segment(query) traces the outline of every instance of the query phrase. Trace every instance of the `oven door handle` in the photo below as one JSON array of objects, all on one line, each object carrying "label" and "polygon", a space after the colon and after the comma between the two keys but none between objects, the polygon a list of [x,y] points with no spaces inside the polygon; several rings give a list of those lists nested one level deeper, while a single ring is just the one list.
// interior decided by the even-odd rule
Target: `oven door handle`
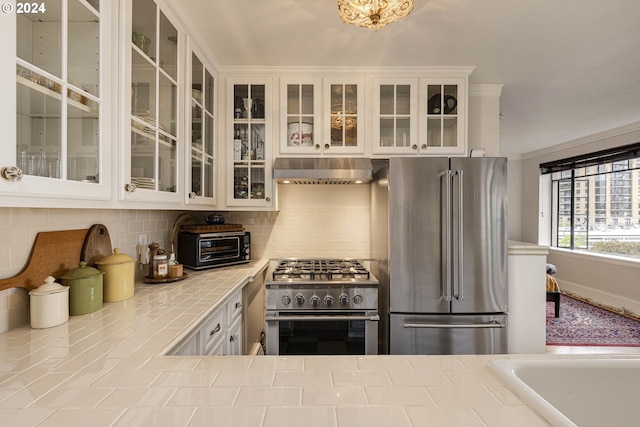
[{"label": "oven door handle", "polygon": [[265,316],[265,321],[323,321],[327,320],[334,321],[347,321],[356,320],[375,321],[379,321],[380,319],[379,315],[289,315],[291,316],[283,315],[279,315],[269,315]]}]

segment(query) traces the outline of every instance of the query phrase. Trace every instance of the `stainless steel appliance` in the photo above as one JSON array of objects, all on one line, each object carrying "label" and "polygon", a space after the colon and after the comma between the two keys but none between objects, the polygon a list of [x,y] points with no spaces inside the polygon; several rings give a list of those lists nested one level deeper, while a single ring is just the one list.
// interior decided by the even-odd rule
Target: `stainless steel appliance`
[{"label": "stainless steel appliance", "polygon": [[251,241],[249,232],[239,231],[205,233],[183,232],[178,233],[178,261],[188,268],[196,270],[250,262],[251,257]]},{"label": "stainless steel appliance", "polygon": [[380,282],[381,351],[393,354],[479,354],[506,353],[507,349],[507,162],[505,158],[393,158],[377,166],[372,185],[371,254],[371,269]]},{"label": "stainless steel appliance", "polygon": [[266,289],[266,355],[323,354],[378,354],[378,281],[359,260],[347,259],[281,259],[273,263],[265,285]]}]

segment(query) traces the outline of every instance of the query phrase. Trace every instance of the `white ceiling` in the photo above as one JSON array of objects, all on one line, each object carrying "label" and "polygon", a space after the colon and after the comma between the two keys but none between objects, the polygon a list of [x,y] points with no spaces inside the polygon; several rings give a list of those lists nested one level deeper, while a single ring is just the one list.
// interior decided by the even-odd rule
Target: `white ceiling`
[{"label": "white ceiling", "polygon": [[501,143],[504,155],[517,155],[640,121],[640,0],[417,0],[411,16],[376,32],[343,24],[338,18],[335,0],[181,0],[180,2],[222,66],[476,66],[470,77],[470,84],[502,84],[501,110],[504,116],[501,122]]}]

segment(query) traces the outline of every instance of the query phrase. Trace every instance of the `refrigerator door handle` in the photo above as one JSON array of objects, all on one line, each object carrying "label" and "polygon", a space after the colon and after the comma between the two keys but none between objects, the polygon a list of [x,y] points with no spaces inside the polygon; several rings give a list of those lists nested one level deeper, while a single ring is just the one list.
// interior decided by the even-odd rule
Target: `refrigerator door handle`
[{"label": "refrigerator door handle", "polygon": [[[453,300],[452,291],[452,279],[451,275],[452,271],[451,248],[451,236],[452,232],[451,215],[451,192],[452,170],[445,170],[439,173],[439,177],[441,181],[441,198],[440,202],[441,210],[441,243],[441,296],[447,301]],[[442,188],[442,181],[444,181],[444,188]]]},{"label": "refrigerator door handle", "polygon": [[497,328],[505,328],[507,324],[496,321],[492,321],[484,323],[455,324],[426,323],[405,322],[404,320],[403,325],[404,328],[411,328],[430,329],[434,328],[441,329],[474,329]]},{"label": "refrigerator door handle", "polygon": [[457,182],[455,202],[454,211],[457,216],[457,224],[455,244],[456,245],[454,250],[455,256],[455,265],[456,273],[454,280],[454,297],[458,300],[462,300],[464,297],[464,261],[463,257],[464,227],[463,184],[463,170],[457,170],[455,173],[454,178]]}]

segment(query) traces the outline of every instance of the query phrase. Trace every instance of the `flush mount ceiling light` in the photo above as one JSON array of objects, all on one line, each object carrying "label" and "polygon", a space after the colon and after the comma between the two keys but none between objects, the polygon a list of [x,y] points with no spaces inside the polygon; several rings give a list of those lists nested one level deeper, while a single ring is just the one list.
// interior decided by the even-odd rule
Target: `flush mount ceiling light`
[{"label": "flush mount ceiling light", "polygon": [[341,20],[346,24],[369,28],[376,31],[388,24],[401,19],[409,15],[413,9],[414,4],[414,0],[337,0],[338,9]]}]

